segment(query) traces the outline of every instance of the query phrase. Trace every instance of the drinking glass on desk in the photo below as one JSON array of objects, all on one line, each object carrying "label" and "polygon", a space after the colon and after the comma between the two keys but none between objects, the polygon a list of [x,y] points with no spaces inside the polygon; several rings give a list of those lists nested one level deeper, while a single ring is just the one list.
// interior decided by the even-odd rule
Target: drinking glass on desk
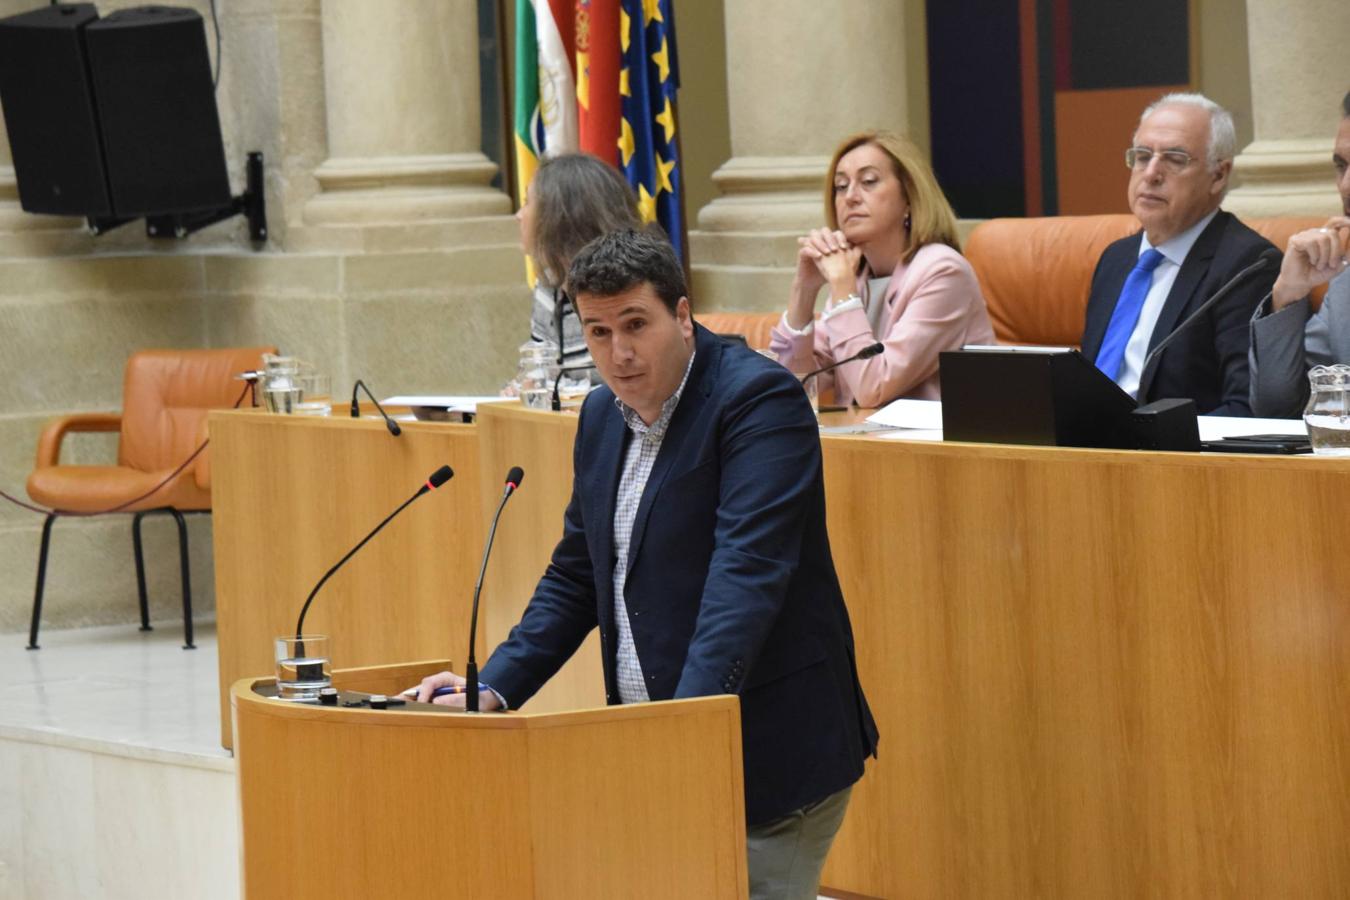
[{"label": "drinking glass on desk", "polygon": [[299,392],[293,407],[294,414],[302,415],[329,416],[332,408],[331,385],[330,375],[316,373],[301,373],[294,379]]},{"label": "drinking glass on desk", "polygon": [[819,421],[819,391],[818,384],[819,376],[804,372],[800,373],[794,372],[794,376],[798,378],[809,401],[813,412]]},{"label": "drinking glass on desk", "polygon": [[1315,366],[1308,374],[1310,385],[1310,395],[1304,416],[1314,454],[1332,456],[1350,456],[1350,365]]},{"label": "drinking glass on desk", "polygon": [[281,699],[305,702],[316,701],[322,688],[331,686],[332,675],[329,637],[325,635],[310,634],[282,636],[275,639],[274,644],[277,684],[277,696]]}]

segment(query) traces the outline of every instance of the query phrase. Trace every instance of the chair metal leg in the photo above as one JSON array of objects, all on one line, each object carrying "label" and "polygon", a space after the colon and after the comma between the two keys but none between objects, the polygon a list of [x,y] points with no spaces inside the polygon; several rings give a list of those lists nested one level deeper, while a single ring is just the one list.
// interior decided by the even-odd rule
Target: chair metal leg
[{"label": "chair metal leg", "polygon": [[194,649],[191,603],[190,572],[187,530],[184,516],[177,510],[171,507],[166,509],[175,519],[178,529],[182,586],[182,601],[183,607],[185,643],[182,649]]},{"label": "chair metal leg", "polygon": [[42,532],[33,607],[30,628],[30,635],[27,649],[32,650],[40,649],[37,641],[45,583],[45,579],[51,532],[56,517],[56,513],[50,513],[46,516]]},{"label": "chair metal leg", "polygon": [[144,632],[153,630],[149,620],[148,601],[144,564],[141,528],[142,520],[148,511],[143,511],[133,514],[133,541],[134,555],[141,620],[140,630]]}]

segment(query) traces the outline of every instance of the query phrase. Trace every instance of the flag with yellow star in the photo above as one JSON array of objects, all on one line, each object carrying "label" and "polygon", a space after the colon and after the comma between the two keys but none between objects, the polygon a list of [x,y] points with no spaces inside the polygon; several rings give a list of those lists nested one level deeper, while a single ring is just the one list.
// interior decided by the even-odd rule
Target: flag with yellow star
[{"label": "flag with yellow star", "polygon": [[619,18],[621,119],[618,139],[619,165],[637,194],[644,221],[658,221],[667,233],[681,260],[685,258],[682,193],[682,169],[679,165],[675,105],[679,79],[673,13],[673,0],[621,0]]}]

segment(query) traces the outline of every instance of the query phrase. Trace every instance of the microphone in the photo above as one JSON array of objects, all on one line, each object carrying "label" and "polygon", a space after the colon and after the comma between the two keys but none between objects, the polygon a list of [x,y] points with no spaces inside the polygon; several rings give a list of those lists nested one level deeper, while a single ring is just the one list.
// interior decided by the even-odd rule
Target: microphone
[{"label": "microphone", "polygon": [[443,465],[430,476],[427,482],[388,516],[339,561],[323,575],[308,596],[299,614],[295,633],[298,640],[303,634],[303,622],[314,597],[331,576],[337,572],[348,560],[412,502],[432,490],[438,488],[452,478],[454,473],[449,465]]},{"label": "microphone", "polygon": [[[478,668],[475,655],[476,629],[479,607],[479,600],[482,584],[499,519],[507,501],[518,488],[523,479],[523,469],[515,465],[507,474],[502,496],[492,521],[473,595],[469,649],[465,673],[466,685],[478,685]],[[466,705],[466,712],[475,713],[479,711],[479,690],[467,690],[465,695]]]},{"label": "microphone", "polygon": [[561,367],[559,372],[554,381],[551,398],[551,410],[556,412],[561,410],[560,391],[559,393],[561,379],[566,374],[577,372],[584,372],[592,369],[595,365],[576,365],[572,366]]},{"label": "microphone", "polygon": [[884,351],[884,345],[880,342],[874,342],[851,356],[832,363],[808,373],[799,380],[804,385],[809,379],[829,371],[850,362],[874,357]]},{"label": "microphone", "polygon": [[1239,272],[1206,301],[1192,314],[1172,331],[1147,354],[1140,369],[1141,376],[1161,352],[1181,333],[1200,318],[1251,276],[1265,268],[1272,262],[1278,267],[1282,258],[1281,251],[1272,247],[1264,251],[1257,260]]},{"label": "microphone", "polygon": [[560,367],[564,362],[564,320],[565,308],[570,301],[565,292],[560,289],[554,289],[554,323],[556,332],[558,353],[557,360]]},{"label": "microphone", "polygon": [[364,391],[384,420],[387,428],[392,435],[397,436],[401,435],[401,427],[386,412],[363,381],[359,379],[354,384],[351,403],[351,418],[359,418],[358,391]]}]

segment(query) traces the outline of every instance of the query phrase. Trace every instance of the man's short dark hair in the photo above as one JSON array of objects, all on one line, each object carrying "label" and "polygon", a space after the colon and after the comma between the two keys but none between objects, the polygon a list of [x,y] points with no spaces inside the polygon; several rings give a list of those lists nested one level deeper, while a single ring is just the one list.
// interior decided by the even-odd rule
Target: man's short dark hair
[{"label": "man's short dark hair", "polygon": [[1348,92],[1343,99],[1342,104],[1343,115],[1346,117],[1350,117],[1350,92]]},{"label": "man's short dark hair", "polygon": [[643,283],[650,283],[658,296],[673,315],[680,299],[688,294],[683,270],[670,243],[665,237],[647,231],[619,230],[596,238],[583,247],[573,259],[567,277],[567,293],[573,298],[586,294],[601,297],[613,297]]}]

